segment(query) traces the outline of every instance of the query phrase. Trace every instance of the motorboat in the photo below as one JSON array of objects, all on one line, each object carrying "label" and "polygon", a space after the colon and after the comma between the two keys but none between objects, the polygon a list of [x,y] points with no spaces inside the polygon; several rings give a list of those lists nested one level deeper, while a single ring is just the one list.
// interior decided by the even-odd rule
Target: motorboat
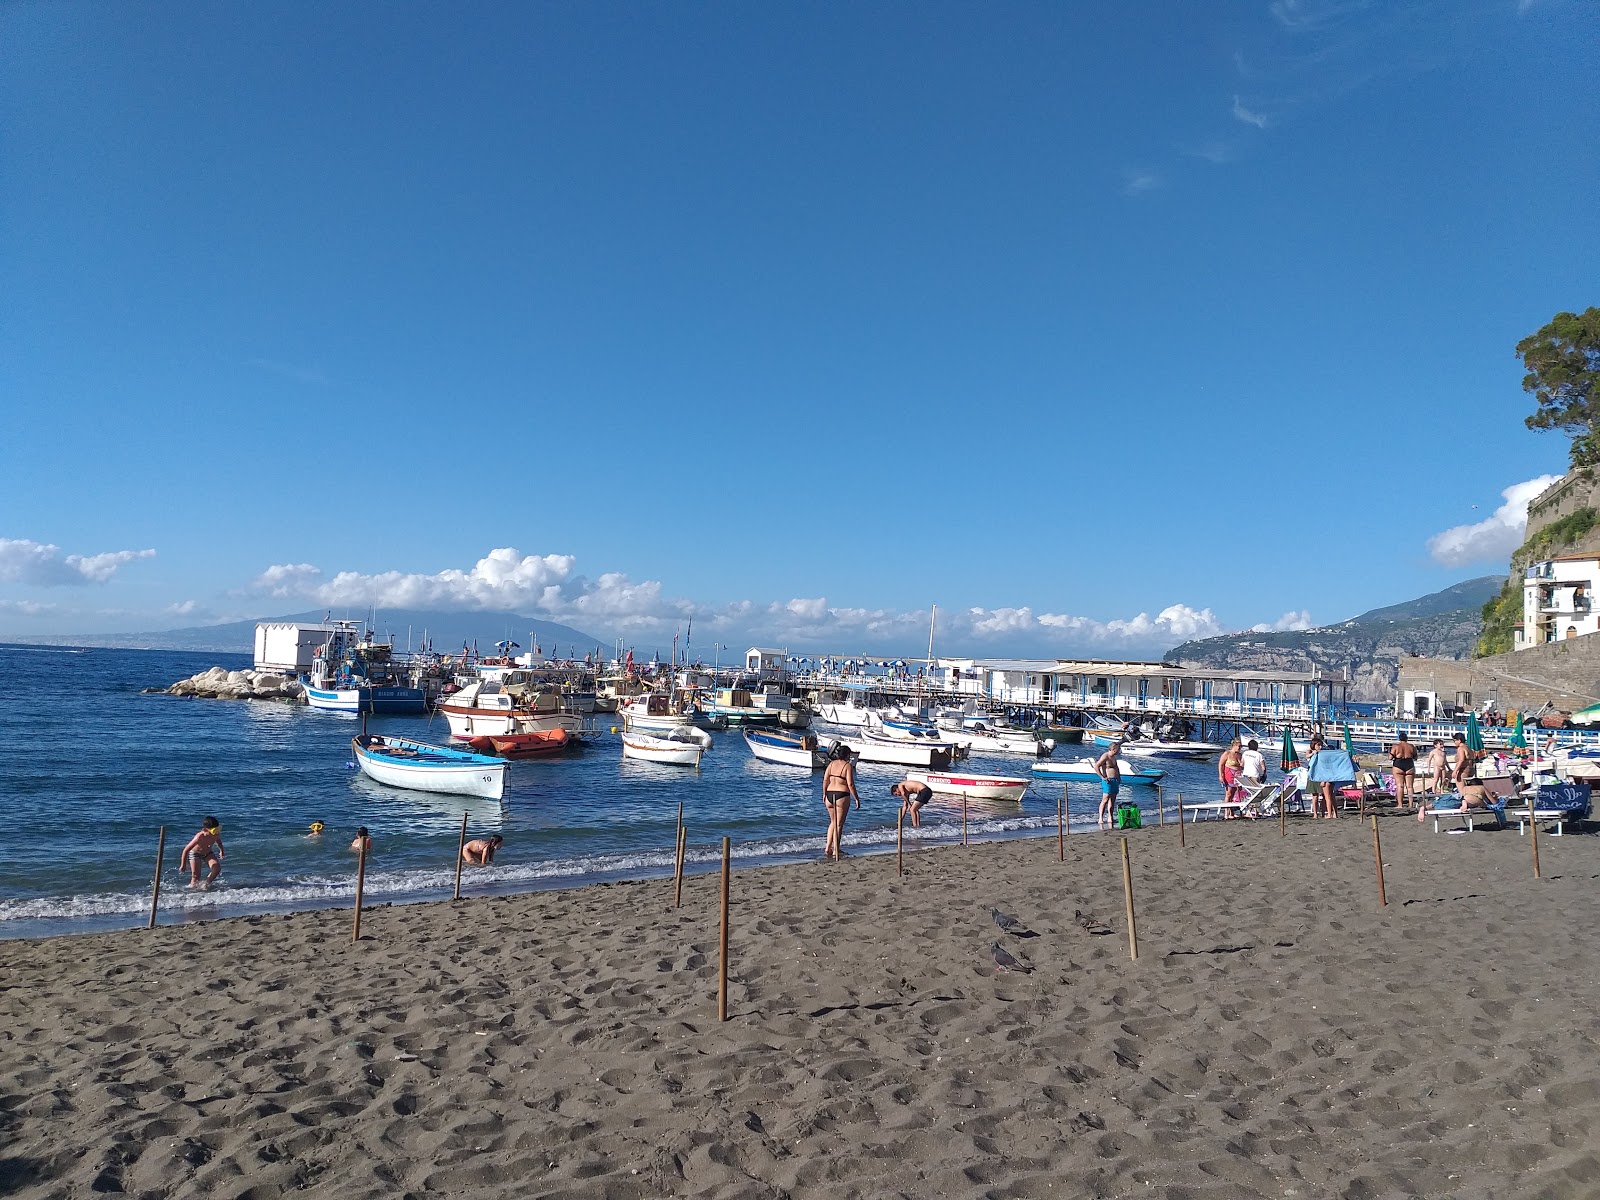
[{"label": "motorboat", "polygon": [[452,737],[463,741],[480,736],[506,736],[562,729],[572,738],[584,733],[581,716],[561,711],[559,694],[510,674],[494,680],[478,680],[435,702],[435,709],[446,716]]},{"label": "motorboat", "polygon": [[952,794],[974,799],[1020,802],[1031,781],[1026,778],[976,776],[926,772],[909,772],[907,778],[924,784],[937,794]]},{"label": "motorboat", "polygon": [[505,760],[454,748],[385,735],[361,734],[352,739],[352,752],[361,771],[375,781],[399,788],[470,796],[497,800],[502,798],[510,764]]},{"label": "motorboat", "polygon": [[869,730],[854,736],[846,737],[840,740],[864,761],[922,767],[941,771],[947,769],[956,758],[957,748],[953,743],[924,740],[905,740],[888,737]]},{"label": "motorboat", "polygon": [[[1035,775],[1052,777],[1092,779],[1101,778],[1095,768],[1096,759],[1085,758],[1074,762],[1038,762],[1031,768]],[[1130,784],[1154,784],[1164,776],[1164,771],[1154,767],[1136,767],[1126,759],[1118,757],[1118,764],[1122,782]]]},{"label": "motorboat", "polygon": [[670,694],[652,692],[638,697],[620,708],[625,731],[649,734],[664,734],[676,729],[693,726],[701,711],[690,696],[678,693]]},{"label": "motorboat", "polygon": [[699,704],[700,714],[717,724],[736,725],[774,725],[779,722],[780,712],[779,708],[756,703],[751,693],[744,688],[717,688]]},{"label": "motorboat", "polygon": [[664,764],[699,766],[701,757],[712,745],[711,735],[690,725],[681,725],[659,734],[628,731],[622,734],[623,757]]},{"label": "motorboat", "polygon": [[1054,749],[1055,743],[1049,739],[1041,739],[1031,730],[992,724],[982,720],[963,722],[959,729],[948,729],[943,736],[959,745],[964,746],[969,752],[1021,754],[1033,757],[1047,756]]},{"label": "motorboat", "polygon": [[517,734],[501,735],[478,735],[467,740],[467,744],[475,751],[482,754],[491,754],[506,758],[519,758],[532,757],[564,751],[575,742],[564,729],[559,728]]},{"label": "motorboat", "polygon": [[1121,754],[1137,757],[1151,757],[1195,760],[1219,755],[1227,748],[1218,744],[1195,741],[1165,741],[1157,739],[1134,739],[1121,742]]},{"label": "motorboat", "polygon": [[828,750],[820,745],[815,734],[792,734],[769,729],[746,728],[743,732],[744,739],[752,754],[759,759],[813,770],[825,767],[828,757]]}]

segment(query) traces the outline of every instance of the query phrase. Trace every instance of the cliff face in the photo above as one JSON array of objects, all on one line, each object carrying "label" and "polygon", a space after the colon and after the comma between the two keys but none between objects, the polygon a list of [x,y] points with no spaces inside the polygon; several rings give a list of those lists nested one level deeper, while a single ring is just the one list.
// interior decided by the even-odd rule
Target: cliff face
[{"label": "cliff face", "polygon": [[1267,633],[1248,632],[1184,643],[1165,654],[1165,661],[1190,666],[1279,671],[1306,671],[1315,668],[1334,675],[1350,670],[1352,701],[1386,702],[1394,699],[1399,659],[1410,655],[1461,660],[1470,656],[1482,629],[1482,605],[1499,590],[1506,577],[1489,575],[1405,603],[1373,610],[1337,625],[1308,630]]}]

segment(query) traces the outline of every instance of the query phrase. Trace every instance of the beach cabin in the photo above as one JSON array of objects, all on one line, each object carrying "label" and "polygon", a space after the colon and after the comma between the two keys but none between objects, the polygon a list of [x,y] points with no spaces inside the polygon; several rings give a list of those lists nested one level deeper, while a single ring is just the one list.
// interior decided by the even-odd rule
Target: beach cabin
[{"label": "beach cabin", "polygon": [[254,668],[259,671],[273,671],[295,676],[310,672],[317,650],[325,645],[333,635],[347,630],[347,623],[271,622],[258,622],[255,629]]},{"label": "beach cabin", "polygon": [[781,649],[753,647],[746,651],[745,660],[746,673],[753,675],[761,682],[780,682],[787,678],[786,651]]},{"label": "beach cabin", "polygon": [[1563,556],[1533,564],[1526,569],[1523,586],[1523,621],[1514,632],[1513,649],[1520,650],[1600,632],[1600,613],[1596,613],[1595,598],[1600,589],[1600,557],[1591,554]]}]

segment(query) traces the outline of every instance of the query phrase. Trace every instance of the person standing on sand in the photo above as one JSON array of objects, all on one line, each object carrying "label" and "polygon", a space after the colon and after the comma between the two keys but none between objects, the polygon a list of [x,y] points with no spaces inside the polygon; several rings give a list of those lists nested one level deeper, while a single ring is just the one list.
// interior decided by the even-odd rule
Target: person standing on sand
[{"label": "person standing on sand", "polygon": [[1230,804],[1235,801],[1236,785],[1242,763],[1241,740],[1236,736],[1219,759],[1218,768],[1218,777],[1224,788],[1223,802]]},{"label": "person standing on sand", "polygon": [[849,747],[840,745],[825,769],[823,781],[824,802],[829,818],[829,828],[825,841],[824,858],[843,858],[842,834],[851,799],[859,810],[860,801],[856,786],[852,752]]},{"label": "person standing on sand", "polygon": [[[179,871],[189,869],[191,873],[190,889],[201,890],[207,888],[220,877],[225,852],[221,838],[221,825],[215,817],[208,815],[202,818],[201,828],[186,845],[180,854]],[[203,883],[200,878],[201,861],[203,857],[209,864],[209,871]]]},{"label": "person standing on sand", "polygon": [[1415,800],[1414,791],[1416,748],[1408,741],[1405,731],[1401,730],[1397,735],[1397,741],[1388,748],[1395,780],[1397,808],[1409,809]]},{"label": "person standing on sand", "polygon": [[890,788],[891,794],[902,801],[900,812],[902,818],[909,815],[914,828],[920,828],[920,814],[922,807],[932,796],[932,789],[922,782],[908,778]]},{"label": "person standing on sand", "polygon": [[1267,766],[1265,758],[1260,751],[1258,741],[1250,738],[1241,755],[1241,774],[1245,779],[1258,784],[1265,782],[1267,775]]},{"label": "person standing on sand", "polygon": [[1094,770],[1101,777],[1102,797],[1097,814],[1097,828],[1111,822],[1113,809],[1121,785],[1121,777],[1119,757],[1122,746],[1121,738],[1113,740],[1112,745],[1094,762]]},{"label": "person standing on sand", "polygon": [[1436,739],[1427,759],[1429,778],[1428,790],[1434,794],[1443,794],[1449,779],[1449,766],[1446,752],[1441,740]]},{"label": "person standing on sand", "polygon": [[462,857],[465,864],[479,867],[491,865],[496,852],[503,844],[503,838],[499,835],[493,835],[486,839],[475,839],[466,843],[463,848]]},{"label": "person standing on sand", "polygon": [[1464,735],[1458,732],[1454,737],[1455,760],[1453,776],[1457,792],[1463,783],[1476,776],[1475,767],[1476,757],[1466,744]]}]

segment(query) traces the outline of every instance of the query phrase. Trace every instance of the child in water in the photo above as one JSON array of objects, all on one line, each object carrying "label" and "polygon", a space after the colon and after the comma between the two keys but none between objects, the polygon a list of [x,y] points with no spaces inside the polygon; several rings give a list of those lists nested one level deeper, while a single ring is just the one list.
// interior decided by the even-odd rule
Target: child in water
[{"label": "child in water", "polygon": [[[201,828],[183,849],[180,855],[179,872],[189,868],[191,874],[190,889],[202,890],[209,887],[220,876],[224,854],[220,824],[215,817],[207,815],[203,819]],[[202,883],[200,874],[202,856],[211,864],[206,878]]]}]

